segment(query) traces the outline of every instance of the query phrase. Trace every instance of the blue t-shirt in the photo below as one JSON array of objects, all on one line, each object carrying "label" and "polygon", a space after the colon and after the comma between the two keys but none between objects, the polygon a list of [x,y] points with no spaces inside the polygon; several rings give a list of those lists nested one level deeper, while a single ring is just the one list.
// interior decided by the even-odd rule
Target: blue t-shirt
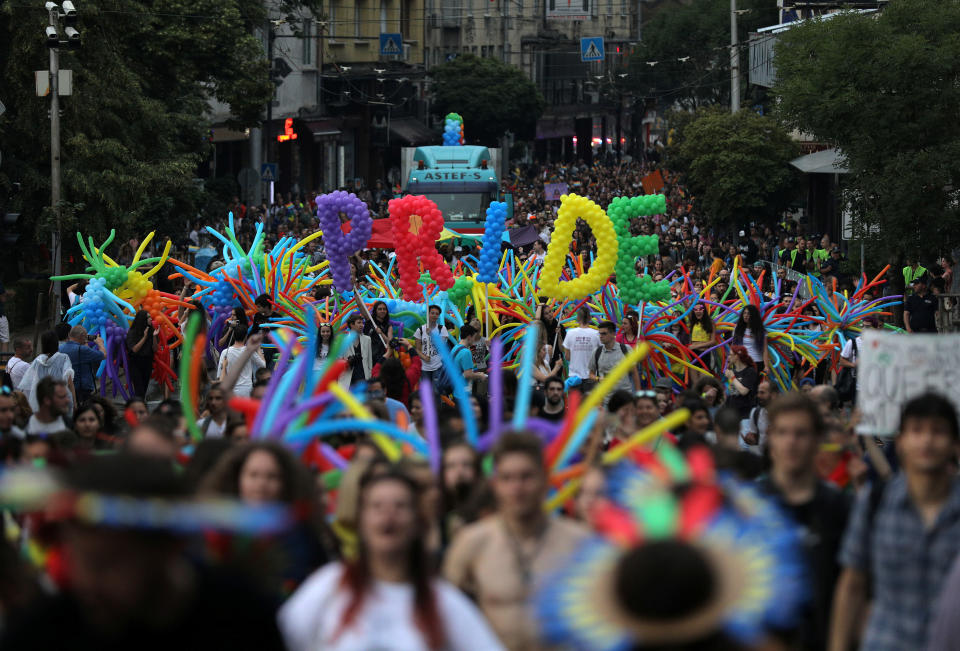
[{"label": "blue t-shirt", "polygon": [[390,421],[396,423],[397,421],[397,414],[401,413],[405,414],[407,424],[411,423],[411,417],[405,405],[400,401],[385,396],[385,403],[389,415]]},{"label": "blue t-shirt", "polygon": [[466,371],[475,369],[472,353],[469,348],[461,344],[459,344],[455,349],[453,353],[453,359],[456,366],[461,373],[461,374]]},{"label": "blue t-shirt", "polygon": [[95,374],[100,364],[104,359],[104,355],[100,350],[85,346],[73,341],[67,341],[59,346],[59,352],[63,353],[69,357],[74,373],[78,387],[87,390],[95,390]]}]

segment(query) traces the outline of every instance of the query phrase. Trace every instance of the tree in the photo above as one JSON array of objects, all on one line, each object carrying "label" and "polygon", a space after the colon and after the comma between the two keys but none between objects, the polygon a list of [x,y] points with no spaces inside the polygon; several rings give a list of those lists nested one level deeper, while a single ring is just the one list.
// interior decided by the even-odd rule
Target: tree
[{"label": "tree", "polygon": [[[643,27],[643,39],[634,49],[630,59],[627,86],[637,94],[661,100],[668,105],[676,104],[687,109],[719,103],[729,105],[730,91],[730,0],[695,0],[691,2],[662,7]],[[776,4],[765,0],[738,0],[738,7],[744,11],[738,18],[738,34],[741,43],[745,44],[750,31],[778,22]],[[747,84],[747,58],[741,50],[742,88],[749,92],[758,92]]]},{"label": "tree", "polygon": [[520,139],[529,139],[533,137],[537,120],[544,110],[545,102],[537,87],[518,68],[495,59],[478,57],[470,54],[463,54],[451,61],[433,68],[430,72],[434,110],[441,116],[451,112],[458,112],[464,120],[466,138],[470,142],[492,145],[509,130]]},{"label": "tree", "polygon": [[960,213],[956,188],[960,177],[960,87],[956,84],[960,68],[960,9],[957,2],[932,3],[921,0],[897,0],[877,15],[844,14],[828,20],[807,22],[780,34],[775,53],[778,77],[774,91],[779,99],[779,115],[784,122],[842,150],[850,173],[842,181],[851,192],[854,223],[863,233],[867,226],[879,225],[879,234],[866,240],[871,256],[896,259],[917,254],[932,262],[933,254],[960,245]]},{"label": "tree", "polygon": [[[211,152],[209,101],[216,100],[229,106],[235,127],[256,126],[273,91],[263,47],[252,28],[266,25],[267,14],[264,3],[252,0],[195,0],[187,5],[177,0],[157,0],[147,5],[131,0],[85,0],[79,7],[83,47],[77,51],[61,50],[61,69],[73,70],[74,94],[61,102],[62,173],[64,204],[62,208],[64,242],[68,247],[77,228],[100,239],[113,227],[123,236],[141,235],[158,226],[162,233],[175,234],[205,201],[193,182],[198,164]],[[5,167],[0,172],[0,187],[21,181],[20,210],[39,239],[52,229],[52,212],[49,208],[49,102],[34,95],[33,70],[46,67],[47,52],[42,39],[47,16],[41,5],[21,3],[0,8],[0,94],[9,110],[1,119]],[[298,6],[286,1],[274,9],[281,12],[293,11]]]},{"label": "tree", "polygon": [[700,210],[714,223],[734,228],[741,227],[752,219],[772,220],[786,209],[794,195],[797,177],[788,162],[798,155],[798,146],[774,119],[744,110],[734,114],[722,108],[700,109],[695,118],[684,127],[676,145],[667,150],[671,160],[686,176],[688,186]]}]

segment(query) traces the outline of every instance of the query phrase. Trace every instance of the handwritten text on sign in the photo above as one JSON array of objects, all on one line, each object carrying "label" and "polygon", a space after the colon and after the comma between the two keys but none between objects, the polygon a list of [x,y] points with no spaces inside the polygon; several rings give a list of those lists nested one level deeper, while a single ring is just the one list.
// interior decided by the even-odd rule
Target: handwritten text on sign
[{"label": "handwritten text on sign", "polygon": [[858,367],[858,403],[862,416],[857,432],[863,434],[892,435],[898,428],[900,411],[905,401],[929,390],[938,392],[951,399],[955,406],[960,405],[960,335],[937,335],[901,334],[867,329],[864,334]]}]

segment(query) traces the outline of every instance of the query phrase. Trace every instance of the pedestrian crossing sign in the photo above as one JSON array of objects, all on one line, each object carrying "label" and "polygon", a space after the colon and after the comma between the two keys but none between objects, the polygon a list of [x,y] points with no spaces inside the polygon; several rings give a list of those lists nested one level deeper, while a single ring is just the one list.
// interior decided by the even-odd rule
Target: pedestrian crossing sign
[{"label": "pedestrian crossing sign", "polygon": [[581,47],[581,61],[586,62],[603,61],[605,57],[604,48],[604,37],[588,37],[580,39]]},{"label": "pedestrian crossing sign", "polygon": [[403,54],[402,39],[402,35],[399,33],[380,33],[380,56],[399,56]]}]

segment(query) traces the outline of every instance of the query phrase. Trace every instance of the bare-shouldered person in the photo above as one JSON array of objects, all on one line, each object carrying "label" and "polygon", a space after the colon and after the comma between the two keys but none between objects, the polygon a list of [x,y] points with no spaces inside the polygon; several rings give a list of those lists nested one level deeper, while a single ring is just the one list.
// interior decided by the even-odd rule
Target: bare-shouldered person
[{"label": "bare-shouldered person", "polygon": [[461,530],[448,551],[444,568],[446,578],[474,597],[504,645],[513,651],[544,649],[529,602],[531,596],[545,576],[560,566],[588,534],[587,530],[575,522],[547,515],[542,508],[547,488],[542,449],[538,437],[525,433],[508,433],[501,437],[494,450],[494,473],[492,485],[497,502],[497,513]]}]

